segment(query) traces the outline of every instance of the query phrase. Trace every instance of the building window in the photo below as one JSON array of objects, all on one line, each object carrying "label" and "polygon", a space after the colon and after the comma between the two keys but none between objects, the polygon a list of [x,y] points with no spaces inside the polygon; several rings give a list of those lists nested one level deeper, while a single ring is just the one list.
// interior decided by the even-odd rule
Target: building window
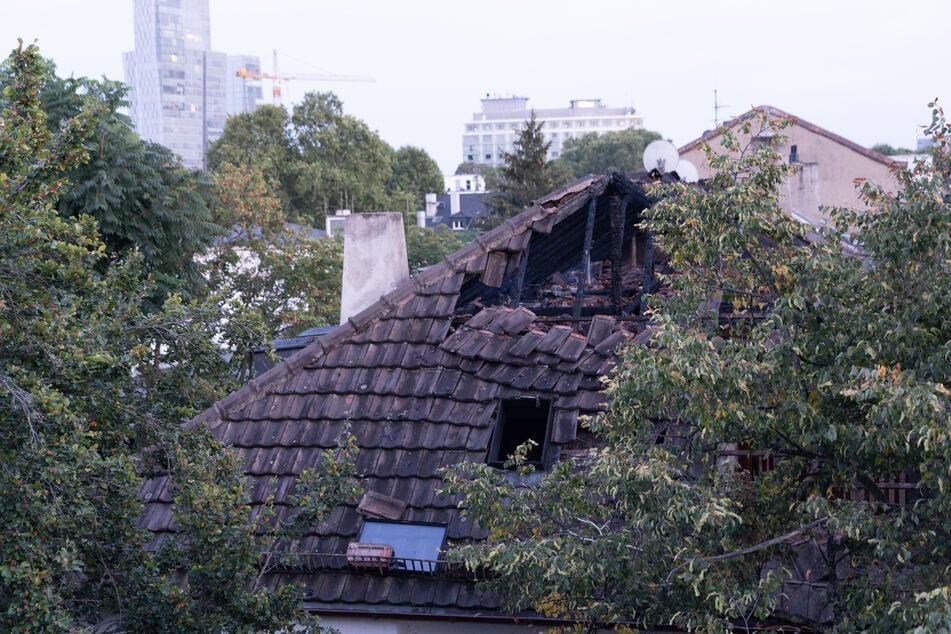
[{"label": "building window", "polygon": [[551,415],[551,400],[536,398],[503,399],[499,404],[496,419],[496,426],[487,457],[487,463],[501,469],[517,447],[531,440],[535,443],[527,455],[528,463],[545,469],[546,463],[548,432]]},{"label": "building window", "polygon": [[422,570],[426,567],[420,565],[426,562],[439,561],[445,537],[447,526],[440,524],[410,523],[366,519],[359,537],[359,544],[384,544],[392,547],[394,558],[399,566],[414,570]]}]

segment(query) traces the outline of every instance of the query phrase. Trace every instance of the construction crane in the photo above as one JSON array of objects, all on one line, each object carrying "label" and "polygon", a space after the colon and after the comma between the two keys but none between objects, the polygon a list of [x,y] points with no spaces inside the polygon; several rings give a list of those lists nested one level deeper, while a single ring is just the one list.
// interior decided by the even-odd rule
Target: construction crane
[{"label": "construction crane", "polygon": [[235,75],[244,79],[272,79],[273,104],[280,107],[282,94],[281,82],[293,80],[340,81],[365,82],[376,82],[373,77],[358,75],[345,75],[330,73],[299,73],[292,75],[281,75],[278,71],[277,50],[273,52],[273,72],[270,74],[252,71],[244,67],[239,68]]}]

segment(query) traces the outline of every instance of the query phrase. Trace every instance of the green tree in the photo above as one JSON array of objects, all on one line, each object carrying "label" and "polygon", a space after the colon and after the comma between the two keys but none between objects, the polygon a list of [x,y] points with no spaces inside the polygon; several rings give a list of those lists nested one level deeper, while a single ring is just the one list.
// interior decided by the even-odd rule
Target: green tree
[{"label": "green tree", "polygon": [[424,150],[410,146],[404,146],[397,150],[391,160],[391,175],[387,185],[387,190],[391,200],[390,209],[413,212],[423,208],[425,193],[442,193],[444,189],[444,181],[438,165]]},{"label": "green tree", "polygon": [[499,168],[497,185],[493,188],[495,193],[487,200],[486,211],[478,220],[482,228],[490,228],[519,213],[535,199],[547,193],[554,187],[556,180],[554,169],[547,157],[551,142],[546,142],[542,130],[545,122],[538,122],[533,110],[530,117],[520,131],[513,145],[513,152],[503,154],[504,164]]},{"label": "green tree", "polygon": [[642,168],[643,150],[650,142],[661,138],[660,134],[643,129],[631,129],[609,132],[602,135],[590,133],[580,138],[573,138],[565,141],[561,154],[556,160],[556,164],[574,180],[589,174],[609,174],[615,172],[627,172]]},{"label": "green tree", "polygon": [[88,159],[70,170],[65,176],[71,185],[59,198],[58,211],[66,217],[91,216],[97,220],[101,237],[113,259],[124,257],[136,249],[144,260],[144,272],[154,278],[156,292],[148,301],[154,310],[169,293],[180,293],[191,299],[204,293],[204,282],[195,259],[211,242],[220,229],[210,222],[210,190],[208,181],[201,172],[189,170],[164,146],[144,141],[133,131],[128,117],[118,111],[125,103],[126,88],[115,82],[82,78],[58,78],[52,64],[48,63],[42,84],[41,98],[50,128],[57,129],[62,122],[79,115],[91,99],[97,106],[96,115],[86,128],[85,143]]},{"label": "green tree", "polygon": [[470,242],[473,237],[464,232],[456,232],[449,230],[444,224],[436,228],[428,227],[419,227],[414,224],[408,224],[406,228],[406,242],[410,275],[415,274],[424,268],[439,263],[446,256],[460,249]]},{"label": "green tree", "polygon": [[292,148],[292,134],[288,112],[282,106],[262,105],[251,112],[231,116],[226,121],[222,136],[210,145],[206,153],[206,160],[209,171],[215,173],[225,164],[261,174],[271,195],[279,197],[284,215],[294,217],[295,212],[290,203],[292,176],[300,169],[299,158]]},{"label": "green tree", "polygon": [[123,623],[127,631],[146,632],[247,633],[284,631],[299,628],[318,632],[317,619],[301,610],[298,588],[290,585],[268,588],[262,582],[278,565],[295,565],[293,545],[304,531],[325,520],[339,501],[356,499],[361,491],[357,484],[355,438],[347,432],[340,438],[338,448],[323,452],[320,472],[309,469],[301,474],[292,502],[300,508],[290,521],[277,521],[274,506],[265,506],[262,512],[249,519],[250,494],[244,482],[242,461],[235,453],[204,437],[192,438],[176,448],[174,496],[176,522],[187,539],[167,540],[158,551],[146,553],[141,575],[132,580],[129,605]]},{"label": "green tree", "polygon": [[284,108],[264,106],[251,113],[229,118],[222,135],[208,150],[208,167],[216,171],[223,163],[263,172],[267,184],[282,199],[286,219],[312,226],[322,226],[326,215],[337,209],[347,208],[356,211],[372,211],[385,209],[391,200],[389,187],[394,151],[364,122],[343,112],[343,103],[332,93],[310,92],[288,113]]},{"label": "green tree", "polygon": [[223,296],[230,298],[239,312],[252,312],[264,325],[271,337],[294,335],[310,327],[336,324],[339,318],[342,270],[342,242],[332,237],[322,238],[308,237],[306,228],[286,222],[278,199],[267,186],[262,175],[228,164],[222,164],[215,175],[216,192],[215,221],[231,229],[208,253],[204,261],[210,286]]},{"label": "green tree", "polygon": [[[145,314],[141,301],[153,291],[140,254],[116,259],[106,268],[100,263],[111,255],[97,233],[96,220],[87,214],[68,219],[57,212],[58,196],[69,189],[63,175],[74,173],[88,154],[88,131],[102,118],[104,105],[91,94],[76,114],[50,127],[41,97],[50,67],[33,45],[11,53],[0,107],[0,512],[0,630],[28,632],[79,631],[114,615],[129,631],[169,631],[160,624],[175,622],[180,604],[163,600],[165,596],[206,597],[225,571],[232,581],[230,602],[221,602],[213,622],[230,631],[275,629],[303,616],[297,603],[253,583],[260,570],[245,557],[241,566],[227,560],[256,538],[253,525],[238,522],[220,526],[204,520],[211,510],[226,507],[245,494],[246,484],[200,431],[180,427],[183,420],[202,410],[242,380],[220,346],[233,350],[238,340],[262,342],[259,325],[236,312],[223,322],[221,304],[186,302],[172,294],[162,307]],[[221,557],[192,562],[178,558],[175,570],[159,566],[164,549],[154,556],[144,549],[151,537],[136,526],[143,509],[138,494],[142,473],[166,473],[172,465],[173,487],[184,497],[201,494],[201,502],[177,510],[181,536],[165,547],[204,544],[224,530],[229,538],[219,542]],[[351,491],[349,451],[336,452],[306,492],[314,513]],[[173,630],[207,631],[204,621],[192,620]],[[185,578],[174,574],[194,564],[196,573]]]},{"label": "green tree", "polygon": [[[458,553],[467,562],[500,573],[495,583],[514,609],[532,608],[586,625],[627,622],[642,626],[670,624],[694,631],[746,631],[777,617],[817,629],[844,632],[944,631],[949,621],[947,572],[951,563],[951,547],[945,536],[951,521],[951,434],[951,319],[951,204],[951,147],[943,112],[936,106],[930,131],[936,143],[935,165],[897,173],[900,187],[894,194],[867,183],[862,189],[872,213],[837,210],[819,242],[807,243],[803,229],[779,210],[777,191],[792,169],[769,144],[743,148],[730,131],[723,131],[724,153],[707,155],[718,172],[708,189],[679,184],[660,187],[644,227],[655,233],[676,272],[665,280],[676,292],[651,298],[650,342],[628,347],[608,385],[609,409],[587,423],[604,444],[583,462],[560,462],[534,488],[475,464],[449,475],[449,489],[467,492],[468,515],[489,531],[490,539]],[[733,464],[728,454],[745,446],[763,452],[768,468],[754,476]],[[825,616],[782,601],[810,589],[815,605],[832,607]],[[901,478],[913,484],[903,505],[886,483]],[[813,549],[815,569],[792,572],[805,547]],[[748,135],[767,121],[746,121],[739,132]]]},{"label": "green tree", "polygon": [[870,149],[887,156],[902,154],[911,154],[916,152],[907,148],[900,147],[896,148],[886,143],[879,143],[872,146]]},{"label": "green tree", "polygon": [[462,162],[457,167],[454,173],[455,175],[479,173],[487,166],[473,162]]},{"label": "green tree", "polygon": [[342,102],[332,93],[308,93],[294,108],[291,117],[294,139],[293,146],[305,167],[295,178],[291,203],[299,215],[297,219],[316,225],[322,224],[325,214],[344,208],[359,211],[382,210],[387,204],[386,184],[390,176],[390,160],[393,150],[362,121],[344,113]]}]

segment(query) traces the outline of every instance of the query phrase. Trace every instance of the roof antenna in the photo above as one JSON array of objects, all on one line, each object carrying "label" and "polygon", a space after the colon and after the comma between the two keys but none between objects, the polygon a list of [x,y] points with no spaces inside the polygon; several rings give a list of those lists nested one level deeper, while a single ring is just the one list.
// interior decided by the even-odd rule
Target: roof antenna
[{"label": "roof antenna", "polygon": [[727,105],[723,105],[718,102],[717,90],[715,87],[714,92],[714,115],[715,113],[714,122],[715,124],[714,129],[719,128],[719,119],[718,114],[720,109],[730,107]]}]

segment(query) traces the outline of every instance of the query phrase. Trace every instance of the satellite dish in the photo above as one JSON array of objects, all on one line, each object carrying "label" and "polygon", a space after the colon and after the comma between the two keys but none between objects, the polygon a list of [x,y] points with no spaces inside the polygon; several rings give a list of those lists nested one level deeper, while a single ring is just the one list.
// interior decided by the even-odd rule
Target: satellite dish
[{"label": "satellite dish", "polygon": [[676,167],[676,171],[681,181],[688,183],[696,183],[699,179],[699,175],[697,167],[691,162],[685,159],[680,159]]},{"label": "satellite dish", "polygon": [[677,165],[679,160],[679,154],[675,146],[667,140],[656,140],[648,144],[644,151],[643,156],[644,167],[649,171],[656,169],[662,173],[673,171]]}]

